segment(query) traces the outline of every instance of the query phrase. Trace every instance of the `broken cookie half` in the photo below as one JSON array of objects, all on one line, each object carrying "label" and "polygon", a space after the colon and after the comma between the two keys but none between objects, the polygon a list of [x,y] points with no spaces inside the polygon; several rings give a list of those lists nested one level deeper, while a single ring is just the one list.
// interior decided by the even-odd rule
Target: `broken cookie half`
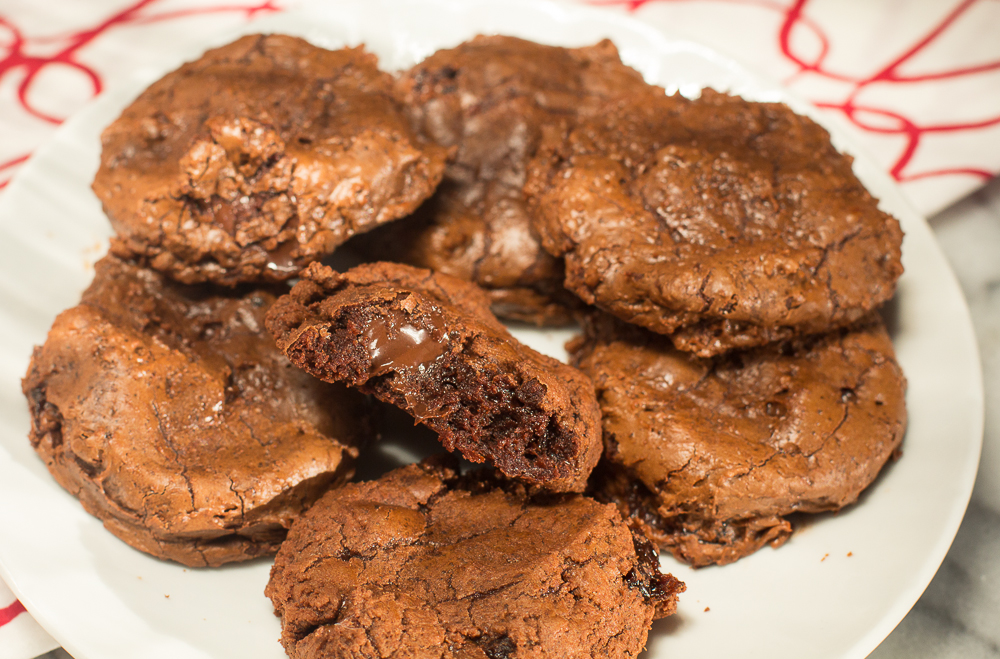
[{"label": "broken cookie half", "polygon": [[32,417],[31,442],[57,481],[119,538],[144,552],[191,566],[213,566],[275,553],[293,520],[328,488],[350,479],[358,446],[369,433],[367,404],[355,391],[317,381],[289,364],[263,328],[264,314],[277,295],[270,289],[222,291],[173,283],[160,274],[108,256],[96,265],[96,276],[79,305],[58,315],[44,345],[35,349],[23,386]]},{"label": "broken cookie half", "polygon": [[492,476],[487,469],[460,476],[442,461],[433,459],[392,471],[376,481],[352,484],[327,494],[295,524],[277,556],[266,591],[282,621],[282,644],[293,659],[384,657],[432,657],[456,659],[635,657],[643,650],[652,620],[673,613],[685,584],[659,571],[656,553],[646,538],[632,531],[613,507],[576,494],[529,494],[523,485]]},{"label": "broken cookie half", "polygon": [[324,381],[346,383],[409,412],[416,420],[437,432],[443,445],[474,462],[490,461],[504,474],[553,491],[581,491],[601,452],[600,416],[592,384],[582,373],[518,342],[490,312],[490,299],[477,286],[450,276],[400,264],[374,262],[341,273],[315,263],[308,267],[289,295],[282,296],[267,315],[267,326],[290,361]]}]

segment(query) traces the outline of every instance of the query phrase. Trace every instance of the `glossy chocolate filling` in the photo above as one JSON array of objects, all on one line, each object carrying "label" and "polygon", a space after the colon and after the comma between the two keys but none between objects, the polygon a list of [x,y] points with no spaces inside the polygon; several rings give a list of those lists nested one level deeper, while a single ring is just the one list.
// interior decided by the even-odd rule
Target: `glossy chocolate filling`
[{"label": "glossy chocolate filling", "polygon": [[431,363],[437,360],[447,349],[447,343],[444,339],[443,318],[438,312],[432,310],[424,314],[434,329],[430,330],[416,326],[410,317],[393,308],[381,308],[378,316],[371,319],[365,333],[365,339],[370,359],[369,375],[374,377],[393,371],[415,369],[420,373]]}]

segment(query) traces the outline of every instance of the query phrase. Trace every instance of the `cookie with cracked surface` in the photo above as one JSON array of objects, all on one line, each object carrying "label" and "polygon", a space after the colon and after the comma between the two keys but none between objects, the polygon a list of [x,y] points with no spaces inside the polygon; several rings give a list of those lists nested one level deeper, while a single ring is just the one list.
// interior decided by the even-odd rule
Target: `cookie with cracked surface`
[{"label": "cookie with cracked surface", "polygon": [[568,131],[549,130],[530,167],[526,192],[544,248],[566,261],[566,286],[584,300],[630,322],[670,336],[677,348],[707,356],[849,325],[892,297],[901,270],[900,253],[902,234],[897,221],[883,211],[853,174],[850,157],[836,152],[825,129],[781,104],[754,103],[706,89],[697,101],[655,93],[635,94],[607,106],[606,111]]},{"label": "cookie with cracked surface", "polygon": [[360,236],[348,244],[369,259],[400,262],[429,269],[476,283],[488,295],[492,312],[498,317],[543,326],[568,326],[583,306],[579,299],[563,287],[563,264],[542,249],[525,213],[520,188],[496,184],[477,186],[462,186],[446,178],[436,194],[410,217],[387,225]]},{"label": "cookie with cracked surface", "polygon": [[673,349],[667,338],[603,315],[589,319],[586,336],[571,346],[574,362],[594,379],[603,413],[605,458],[591,482],[597,497],[614,502],[664,548],[693,565],[727,564],[768,544],[779,546],[793,532],[787,516],[796,512],[812,513],[836,510],[855,501],[900,446],[906,425],[905,382],[883,323],[875,316],[853,329],[843,329],[780,346],[772,346],[705,359]]},{"label": "cookie with cracked surface", "polygon": [[446,450],[456,450],[473,462],[489,461],[507,475],[547,489],[563,491],[581,491],[601,452],[600,416],[591,381],[579,371],[518,342],[489,311],[489,299],[476,285],[439,273],[395,263],[373,263],[339,273],[326,266],[311,263],[289,295],[280,297],[265,319],[280,348],[293,363],[326,382],[343,382],[403,409],[437,433]]},{"label": "cookie with cracked surface", "polygon": [[279,35],[251,35],[209,52],[160,79],[140,95],[103,133],[101,164],[93,185],[118,235],[111,248],[119,256],[137,259],[183,283],[213,282],[223,284],[290,279],[307,263],[328,255],[351,236],[411,213],[437,186],[443,173],[445,150],[416,136],[395,93],[393,76],[378,70],[375,56],[359,47],[328,51],[297,38]]},{"label": "cookie with cracked surface", "polygon": [[376,481],[353,484],[327,494],[293,526],[276,559],[266,591],[282,621],[282,644],[293,659],[396,657],[456,659],[635,657],[643,649],[652,620],[673,613],[683,584],[670,575],[660,574],[656,552],[645,538],[629,529],[614,507],[574,494],[529,495],[520,487],[477,472],[462,476],[432,460],[393,471]]},{"label": "cookie with cracked surface", "polygon": [[96,264],[96,276],[78,306],[59,314],[44,345],[36,348],[22,386],[32,417],[30,440],[56,479],[114,534],[141,551],[192,566],[213,566],[275,553],[292,521],[327,489],[350,479],[358,444],[368,435],[366,402],[356,392],[317,381],[290,364],[264,330],[264,313],[276,297],[274,289],[220,291],[170,282],[158,273],[108,256]]},{"label": "cookie with cracked surface", "polygon": [[446,170],[445,185],[433,202],[421,209],[419,216],[387,227],[367,241],[373,248],[367,250],[375,259],[399,261],[444,272],[476,283],[489,292],[496,315],[546,326],[572,322],[572,312],[580,303],[563,288],[563,264],[543,250],[529,219],[522,192],[527,164],[539,142],[543,124],[573,120],[596,111],[602,99],[646,86],[639,72],[621,63],[616,47],[608,40],[586,47],[572,49],[544,45],[507,36],[479,36],[452,49],[438,51],[405,73],[401,79],[402,94],[421,129],[437,143],[457,150]]}]

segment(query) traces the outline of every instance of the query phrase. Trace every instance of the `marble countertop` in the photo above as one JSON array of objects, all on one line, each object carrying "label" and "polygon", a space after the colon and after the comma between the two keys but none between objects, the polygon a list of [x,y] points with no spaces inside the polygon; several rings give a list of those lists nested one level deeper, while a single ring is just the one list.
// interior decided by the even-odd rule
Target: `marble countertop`
[{"label": "marble countertop", "polygon": [[930,219],[931,225],[961,284],[970,308],[982,358],[985,392],[985,436],[979,472],[969,508],[952,546],[937,574],[915,606],[888,638],[870,655],[870,659],[1000,659],[1000,177],[979,191]]},{"label": "marble countertop", "polygon": [[[870,655],[871,659],[1000,659],[1000,177],[981,190],[930,219],[930,223],[959,280],[967,298],[979,343],[983,366],[986,401],[985,436],[981,463],[971,503],[952,547],[937,574],[915,606],[887,639]],[[44,655],[38,659],[70,659],[70,655],[60,649]]]}]

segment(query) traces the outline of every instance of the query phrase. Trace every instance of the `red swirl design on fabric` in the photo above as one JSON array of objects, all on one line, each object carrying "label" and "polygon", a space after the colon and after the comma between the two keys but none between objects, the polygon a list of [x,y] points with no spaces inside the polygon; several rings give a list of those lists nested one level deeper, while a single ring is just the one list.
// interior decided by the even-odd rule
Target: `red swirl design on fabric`
[{"label": "red swirl design on fabric", "polygon": [[[65,118],[50,115],[33,106],[29,99],[29,93],[39,74],[49,67],[59,65],[67,66],[82,73],[90,82],[93,97],[103,90],[103,82],[99,73],[77,59],[77,53],[100,36],[120,25],[156,23],[193,15],[215,13],[242,13],[249,19],[262,12],[276,12],[282,10],[276,0],[265,0],[253,5],[222,4],[156,13],[146,11],[154,6],[159,0],[140,0],[90,27],[60,37],[36,38],[27,37],[10,19],[0,15],[0,28],[7,32],[8,42],[0,46],[0,52],[5,53],[0,62],[0,82],[18,73],[24,76],[17,88],[18,101],[23,110],[35,117],[53,124],[60,124]],[[6,186],[17,167],[29,159],[30,151],[0,163],[0,190]],[[0,628],[9,623],[26,610],[20,601],[16,600],[5,608],[0,609]],[[46,56],[33,56],[28,54],[32,45],[50,43],[56,41],[64,44],[56,53]]]},{"label": "red swirl design on fabric", "polygon": [[[11,20],[0,14],[0,29],[6,31],[9,40],[0,49],[5,54],[0,61],[0,82],[19,72],[23,77],[17,88],[18,101],[23,110],[36,118],[58,125],[66,118],[53,116],[33,106],[29,98],[30,91],[40,73],[52,66],[62,65],[80,72],[90,81],[93,97],[103,90],[102,78],[98,72],[77,59],[78,51],[117,26],[156,23],[200,14],[221,13],[242,13],[249,19],[260,13],[281,11],[277,0],[263,0],[253,5],[222,4],[157,13],[148,11],[160,0],[140,0],[92,26],[66,35],[34,38],[26,36]],[[30,152],[0,162],[0,190],[7,185],[16,167],[28,159]],[[65,44],[56,53],[45,56],[30,56],[31,45],[42,45],[54,42]]]},{"label": "red swirl design on fabric", "polygon": [[27,612],[21,602],[16,600],[4,608],[0,608],[0,627],[2,627],[10,622],[22,613]]},{"label": "red swirl design on fabric", "polygon": [[[959,78],[1000,70],[1000,59],[980,64],[908,76],[900,72],[902,66],[923,51],[946,32],[964,14],[980,0],[960,0],[936,25],[871,75],[855,76],[836,71],[827,66],[826,60],[830,47],[830,39],[822,27],[805,14],[810,0],[795,0],[790,5],[764,0],[715,0],[725,3],[756,6],[782,14],[783,19],[777,37],[781,55],[799,68],[798,72],[786,80],[786,84],[802,73],[810,73],[832,81],[850,84],[850,90],[840,102],[813,102],[817,107],[840,113],[857,128],[870,133],[904,137],[904,145],[889,168],[889,173],[899,182],[951,175],[967,175],[986,181],[998,173],[974,167],[947,168],[927,171],[909,171],[908,167],[926,137],[933,134],[969,131],[1000,125],[1000,113],[975,120],[924,124],[893,109],[859,102],[860,93],[878,83],[890,83],[904,85]],[[819,52],[811,59],[796,51],[792,37],[797,29],[808,29],[820,44]],[[605,6],[622,6],[633,12],[648,4],[686,2],[693,0],[588,0],[593,4]]]}]

